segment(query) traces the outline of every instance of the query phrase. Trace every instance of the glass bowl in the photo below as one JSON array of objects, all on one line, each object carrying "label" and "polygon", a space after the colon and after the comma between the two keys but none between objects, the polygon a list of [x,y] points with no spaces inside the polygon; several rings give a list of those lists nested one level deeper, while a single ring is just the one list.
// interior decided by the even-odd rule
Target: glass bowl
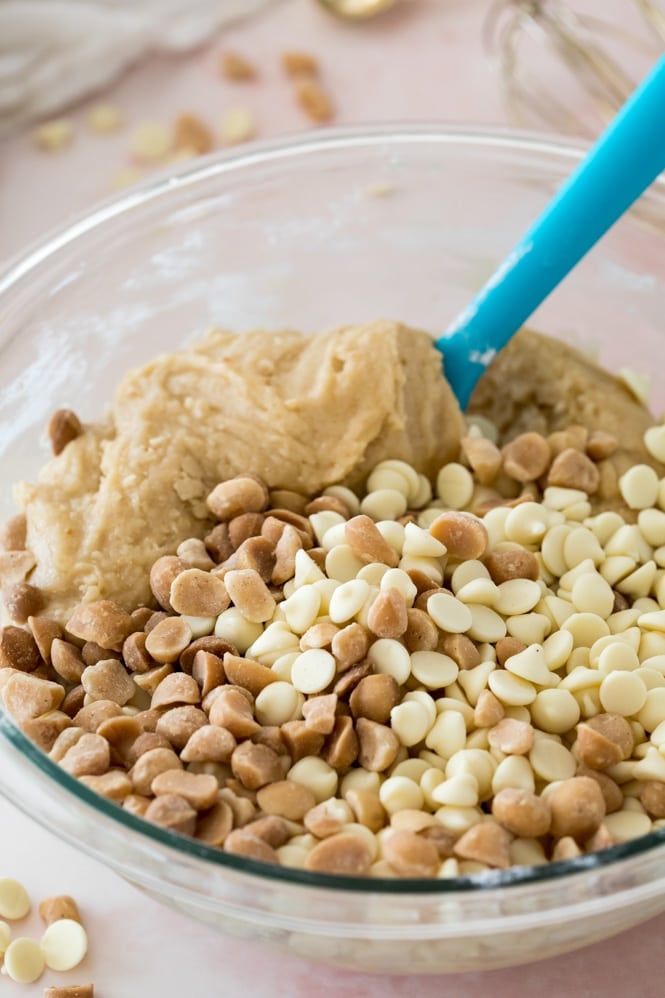
[{"label": "glass bowl", "polygon": [[[532,136],[435,127],[406,127],[323,132],[198,161],[138,187],[56,234],[18,261],[0,279],[0,454],[3,472],[0,516],[12,514],[11,482],[35,476],[46,455],[41,434],[51,411],[67,404],[87,420],[99,415],[126,369],[197,336],[212,324],[233,329],[294,327],[310,331],[381,317],[399,319],[436,332],[465,304],[578,161],[580,149]],[[313,958],[360,970],[402,973],[479,970],[552,956],[606,937],[665,910],[665,831],[567,862],[449,881],[353,880],[264,865],[210,848],[148,824],[90,792],[42,754],[0,712],[0,791],[29,815],[161,901],[219,929]],[[662,188],[652,190],[613,230],[534,317],[534,327],[595,351],[607,367],[659,371],[665,327],[665,282],[662,268],[665,195]],[[654,397],[656,413],[665,401],[662,383]]]}]

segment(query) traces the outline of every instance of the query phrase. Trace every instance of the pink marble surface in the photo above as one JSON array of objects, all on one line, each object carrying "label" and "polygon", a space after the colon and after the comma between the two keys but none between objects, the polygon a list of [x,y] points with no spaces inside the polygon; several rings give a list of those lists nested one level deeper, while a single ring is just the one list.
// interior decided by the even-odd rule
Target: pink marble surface
[{"label": "pink marble surface", "polygon": [[[22,879],[36,900],[50,893],[69,892],[78,899],[90,930],[91,950],[82,967],[67,975],[48,974],[36,985],[22,988],[0,977],[0,995],[41,995],[44,984],[95,981],[98,998],[169,998],[237,995],[296,998],[432,996],[514,998],[574,996],[578,998],[620,998],[632,994],[648,998],[663,996],[661,954],[665,915],[612,940],[568,955],[521,968],[434,978],[371,977],[315,965],[224,938],[157,905],[110,872],[59,841],[0,800],[0,874]],[[279,68],[278,55],[284,48],[303,48],[318,53],[341,123],[386,120],[441,120],[506,124],[495,68],[480,42],[488,0],[406,0],[385,18],[363,27],[341,24],[324,15],[310,0],[284,0],[265,15],[229,29],[221,42],[185,58],[155,60],[137,68],[106,95],[124,109],[129,126],[148,119],[169,123],[180,110],[194,111],[216,125],[227,108],[242,105],[254,112],[260,137],[270,137],[308,127]],[[112,178],[128,161],[128,130],[106,139],[88,134],[81,126],[71,150],[57,156],[39,155],[28,132],[0,145],[0,260],[9,259],[50,229],[109,194]],[[261,66],[261,84],[241,87],[219,81],[215,58],[222,45],[245,53]],[[604,0],[603,13],[622,12],[627,0]],[[38,919],[34,916],[16,929],[38,933]],[[84,121],[84,107],[73,114],[78,126]]]},{"label": "pink marble surface", "polygon": [[[312,0],[279,0],[263,14],[228,29],[219,43],[186,58],[157,59],[137,67],[108,94],[103,95],[121,106],[129,127],[113,137],[91,136],[83,125],[85,108],[72,116],[80,129],[68,153],[48,156],[37,152],[30,132],[7,141],[0,154],[0,260],[5,259],[48,230],[111,192],[113,178],[128,161],[130,127],[146,120],[169,123],[182,111],[196,112],[217,129],[225,111],[234,106],[246,107],[255,116],[258,137],[267,138],[308,128],[310,124],[293,100],[291,86],[280,69],[279,54],[286,49],[305,49],[320,56],[323,80],[335,98],[337,123],[395,120],[442,120],[499,123],[505,121],[494,67],[482,47],[481,29],[488,5],[487,0],[406,0],[378,20],[362,25],[341,22],[322,11]],[[217,54],[226,47],[245,54],[260,67],[260,81],[251,85],[235,85],[218,79]]]}]

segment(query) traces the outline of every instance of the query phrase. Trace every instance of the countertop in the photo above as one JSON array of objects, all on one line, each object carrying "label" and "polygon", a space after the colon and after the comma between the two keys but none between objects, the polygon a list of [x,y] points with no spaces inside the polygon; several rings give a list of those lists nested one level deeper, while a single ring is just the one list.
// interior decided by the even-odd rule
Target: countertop
[{"label": "countertop", "polygon": [[[489,5],[485,0],[405,0],[386,16],[364,26],[341,24],[316,8],[312,0],[283,0],[265,13],[227,29],[214,44],[183,57],[155,58],[135,68],[102,97],[121,108],[128,124],[119,133],[104,138],[83,128],[86,105],[71,113],[78,130],[71,148],[58,154],[39,153],[30,129],[0,144],[0,261],[6,261],[49,230],[111,193],[115,176],[130,164],[128,151],[131,128],[147,120],[169,124],[179,112],[194,112],[217,128],[226,109],[239,105],[253,112],[259,137],[266,138],[309,127],[279,66],[279,54],[288,48],[314,52],[321,61],[323,79],[336,104],[335,123],[396,120],[430,120],[508,125],[495,62],[482,44],[482,31]],[[41,995],[45,985],[94,981],[97,998],[164,998],[245,995],[252,998],[336,996],[374,998],[446,995],[450,998],[519,998],[563,996],[617,998],[633,994],[648,998],[663,996],[662,939],[665,934],[665,915],[608,941],[565,956],[519,968],[441,977],[368,976],[315,965],[220,936],[155,903],[102,866],[64,844],[7,803],[0,800],[0,876],[14,876],[26,885],[35,903],[49,894],[68,893],[77,899],[89,931],[91,949],[82,967],[64,976],[47,972],[39,983],[25,988],[0,977],[0,995]],[[259,67],[260,79],[253,85],[233,85],[218,78],[218,53],[226,49],[243,53]],[[604,16],[625,16],[626,0],[605,0]],[[39,933],[38,919],[35,915],[15,927],[14,935]]]}]

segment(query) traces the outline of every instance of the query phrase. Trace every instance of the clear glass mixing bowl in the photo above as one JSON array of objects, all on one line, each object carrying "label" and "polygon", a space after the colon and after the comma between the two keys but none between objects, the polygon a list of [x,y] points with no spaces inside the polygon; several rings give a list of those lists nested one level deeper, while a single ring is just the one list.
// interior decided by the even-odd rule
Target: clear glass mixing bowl
[{"label": "clear glass mixing bowl", "polygon": [[[384,316],[438,331],[464,305],[580,158],[579,149],[535,137],[418,127],[325,132],[203,160],[141,186],[46,240],[0,277],[0,455],[3,475],[0,515],[12,513],[11,482],[35,475],[45,456],[41,434],[52,409],[69,404],[87,420],[98,416],[127,368],[183,344],[213,324],[235,329],[293,327],[313,331]],[[484,969],[551,956],[600,939],[665,910],[665,831],[569,862],[448,881],[350,880],[261,865],[152,827],[91,793],[43,755],[0,712],[0,790],[28,814],[155,897],[213,926],[303,955],[362,970],[405,973]],[[593,350],[610,367],[659,372],[665,332],[664,193],[661,187],[643,199],[637,211],[623,219],[536,315],[533,326]],[[665,402],[662,384],[655,378],[655,410]]]}]

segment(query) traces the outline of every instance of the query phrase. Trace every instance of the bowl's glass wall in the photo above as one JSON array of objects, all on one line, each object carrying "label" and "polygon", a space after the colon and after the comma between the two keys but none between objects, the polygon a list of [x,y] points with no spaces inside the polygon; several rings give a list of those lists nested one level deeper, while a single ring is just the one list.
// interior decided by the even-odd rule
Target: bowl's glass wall
[{"label": "bowl's glass wall", "polygon": [[[467,302],[577,162],[579,152],[543,142],[407,128],[398,132],[339,133],[184,168],[177,177],[148,184],[52,239],[0,280],[0,517],[12,512],[11,482],[35,475],[44,459],[43,428],[53,408],[70,405],[87,421],[98,416],[127,368],[178,347],[215,325],[234,329],[294,327],[314,331],[379,317],[396,318],[438,333]],[[390,896],[280,883],[211,864],[138,829],[142,825],[95,813],[84,795],[77,802],[67,778],[59,786],[26,757],[21,737],[0,717],[6,760],[0,771],[0,788],[32,813],[155,894],[207,921],[304,952],[366,969],[436,971],[500,965],[564,950],[609,934],[665,908],[665,847],[661,846],[569,876],[470,893]],[[623,219],[538,313],[532,325],[594,351],[610,367],[659,372],[665,333],[665,197],[657,192],[644,199],[638,212]],[[655,411],[665,406],[662,381],[654,374]]]},{"label": "bowl's glass wall", "polygon": [[[0,459],[4,468],[1,513],[8,509],[8,480],[34,473],[42,459],[37,447],[38,432],[54,408],[69,404],[89,420],[97,416],[128,366],[146,361],[159,350],[172,350],[214,324],[233,329],[293,327],[312,331],[379,317],[395,318],[439,332],[481,284],[575,164],[576,151],[416,131],[393,137],[382,135],[296,144],[271,157],[256,153],[210,166],[190,168],[171,181],[153,186],[149,197],[134,193],[101,214],[107,219],[64,244],[0,300],[2,379],[0,403]],[[665,326],[665,272],[661,231],[634,215],[623,220],[545,305],[533,321],[537,327],[593,349],[610,365],[656,370]],[[665,225],[663,198],[651,211]],[[665,391],[655,402],[665,404]]]}]

